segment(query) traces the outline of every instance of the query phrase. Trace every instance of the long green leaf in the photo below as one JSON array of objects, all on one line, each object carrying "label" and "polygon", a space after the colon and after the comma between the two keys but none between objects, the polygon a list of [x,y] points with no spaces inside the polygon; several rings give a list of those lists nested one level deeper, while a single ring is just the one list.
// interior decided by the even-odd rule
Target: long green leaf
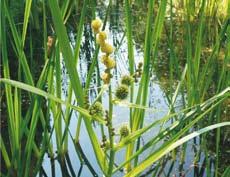
[{"label": "long green leaf", "polygon": [[[80,79],[76,69],[76,66],[74,64],[74,58],[70,45],[68,38],[67,32],[65,26],[64,26],[61,14],[57,1],[51,0],[49,0],[49,4],[54,24],[55,29],[60,43],[60,47],[63,54],[64,59],[67,70],[69,74],[70,79],[75,95],[80,106],[83,107],[84,105],[84,94]],[[105,155],[100,146],[100,144],[96,135],[93,129],[90,121],[86,119],[84,119],[87,130],[96,156],[97,161],[100,167],[105,174],[106,174],[107,168],[107,164],[105,160]]]},{"label": "long green leaf", "polygon": [[[126,29],[127,29],[126,33],[125,33],[127,37],[128,47],[128,55],[129,67],[130,75],[133,75],[134,73],[134,64],[135,66],[134,57],[133,41],[132,28],[132,20],[131,9],[129,0],[125,0],[125,8],[126,24]],[[131,90],[130,97],[130,102],[133,102],[134,90],[134,85],[132,82],[130,89]],[[130,109],[130,125],[132,125],[132,109]]]},{"label": "long green leaf", "polygon": [[157,152],[159,153],[155,153],[151,155],[144,161],[136,167],[126,175],[124,176],[126,177],[130,177],[138,175],[141,172],[152,164],[171,151],[184,143],[185,143],[190,140],[194,138],[195,137],[199,136],[204,133],[220,127],[226,126],[230,126],[230,122],[224,122],[222,123],[221,123],[209,126],[197,131],[190,134],[184,137],[177,141],[166,147],[161,149],[161,150]]},{"label": "long green leaf", "polygon": [[26,4],[24,12],[24,20],[23,25],[22,40],[22,47],[24,46],[26,35],[27,29],[29,18],[31,8],[32,0],[26,0]]},{"label": "long green leaf", "polygon": [[[88,111],[84,109],[77,106],[72,106],[74,105],[69,104],[65,101],[64,101],[59,98],[55,97],[55,96],[44,91],[35,87],[25,84],[21,82],[15,81],[8,79],[0,79],[0,83],[4,83],[27,91],[44,97],[47,99],[50,99],[56,102],[64,105],[73,109],[77,111],[83,115],[90,120],[94,119],[88,112]],[[95,120],[100,122],[101,123],[105,123],[105,121],[101,118],[95,117]]]},{"label": "long green leaf", "polygon": [[230,166],[228,167],[226,168],[228,169],[226,169],[221,177],[229,177],[230,175]]},{"label": "long green leaf", "polygon": [[1,135],[0,136],[0,145],[1,153],[7,168],[9,169],[11,166],[11,162],[8,155],[4,142]]}]

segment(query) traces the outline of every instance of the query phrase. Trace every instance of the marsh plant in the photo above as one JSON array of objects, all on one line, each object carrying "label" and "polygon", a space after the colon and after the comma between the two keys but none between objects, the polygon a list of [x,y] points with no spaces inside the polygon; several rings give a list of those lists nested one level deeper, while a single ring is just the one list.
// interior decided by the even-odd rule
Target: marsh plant
[{"label": "marsh plant", "polygon": [[[50,176],[81,176],[83,166],[87,168],[91,176],[120,176],[131,177],[144,175],[157,176],[170,176],[178,160],[182,168],[185,161],[189,141],[198,142],[199,148],[194,150],[194,176],[230,176],[230,168],[221,163],[222,142],[230,135],[225,131],[230,125],[229,118],[230,74],[230,1],[199,0],[195,1],[191,0],[175,1],[170,0],[148,1],[131,0],[115,1],[109,0],[104,3],[95,0],[74,1],[44,0],[37,1],[27,0],[1,0],[1,77],[0,81],[1,95],[1,119],[5,126],[1,125],[0,145],[2,162],[1,169],[1,176],[19,177],[38,176],[49,176],[43,164],[49,160]],[[166,79],[168,84],[162,85],[168,105],[167,109],[162,111],[156,104],[156,110],[148,103],[152,81],[152,75],[159,70],[165,74],[159,79]],[[123,36],[115,47],[110,41],[112,31],[107,25],[114,8],[119,6],[119,2],[122,6],[123,18],[123,26],[119,26],[123,31]],[[128,67],[125,73],[117,74],[118,53],[125,40],[127,56],[126,60]],[[135,41],[139,40],[136,25],[140,28],[143,40],[143,61],[138,60],[135,56]],[[126,113],[118,116],[124,117],[125,121],[115,125],[116,120],[117,108],[126,109]],[[152,119],[146,124],[146,116],[150,111],[154,115],[161,111],[159,119]],[[210,158],[209,143],[209,138],[213,139],[215,158]],[[88,42],[91,37],[93,47],[85,50],[82,46],[83,41]],[[87,60],[87,71],[83,78],[81,65]],[[98,15],[97,6],[102,3],[105,13]],[[162,166],[170,162],[170,167],[166,173]],[[86,55],[83,61],[80,57],[84,51],[93,55]],[[201,159],[205,158],[203,167],[197,166]],[[166,58],[166,62],[161,65],[162,59],[162,52]],[[63,78],[67,78],[67,87],[63,86]],[[80,163],[78,171],[72,161]],[[178,22],[182,27],[183,31],[178,31],[177,26]],[[92,97],[92,89],[96,84],[95,95]],[[82,146],[89,148],[91,152],[88,156],[86,150]],[[186,171],[180,170],[180,176],[186,175]],[[85,144],[84,137],[89,138],[89,142]],[[142,144],[143,136],[149,137]],[[182,105],[178,107],[178,100],[182,100]],[[61,169],[61,175],[56,171],[57,167]],[[141,18],[137,12],[143,14],[145,18]],[[73,30],[76,35],[72,38]]]}]

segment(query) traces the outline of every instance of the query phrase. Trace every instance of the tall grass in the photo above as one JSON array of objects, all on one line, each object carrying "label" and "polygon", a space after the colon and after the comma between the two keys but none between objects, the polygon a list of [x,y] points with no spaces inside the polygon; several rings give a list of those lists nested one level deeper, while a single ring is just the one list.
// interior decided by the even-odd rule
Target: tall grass
[{"label": "tall grass", "polygon": [[[96,3],[89,0],[73,2],[68,0],[60,1],[51,0],[38,2],[29,0],[23,4],[24,10],[21,14],[23,23],[20,27],[15,20],[15,15],[11,8],[16,1],[9,2],[5,0],[1,2],[1,47],[3,71],[3,76],[0,80],[3,95],[7,108],[7,133],[1,134],[0,141],[1,154],[6,169],[1,170],[1,175],[10,176],[28,176],[45,175],[42,162],[46,154],[50,157],[51,169],[51,175],[55,177],[55,158],[59,163],[63,176],[76,176],[74,168],[69,153],[76,153],[81,165],[85,163],[92,175],[97,176],[95,166],[99,167],[104,176],[112,176],[120,170],[125,170],[124,176],[137,176],[145,171],[154,163],[157,167],[152,172],[153,177],[160,173],[158,168],[163,161],[165,156],[171,154],[175,161],[176,155],[176,149],[183,144],[183,151],[180,160],[184,162],[187,142],[201,136],[206,156],[208,156],[207,143],[208,132],[217,129],[215,136],[216,155],[215,168],[215,177],[219,176],[220,159],[219,158],[221,134],[221,127],[230,125],[229,121],[223,122],[221,115],[223,106],[230,96],[229,79],[230,38],[229,17],[229,5],[226,17],[220,19],[220,26],[215,32],[215,40],[210,44],[211,52],[204,60],[202,48],[207,47],[210,30],[207,26],[207,15],[217,19],[218,2],[210,0],[201,0],[196,2],[189,0],[183,1],[184,8],[182,20],[184,29],[183,38],[183,53],[185,60],[181,67],[179,63],[180,56],[177,52],[175,38],[173,34],[175,29],[174,20],[174,6],[176,2],[164,0],[160,1],[149,0],[147,4],[148,10],[145,24],[144,53],[144,59],[141,77],[138,84],[131,83],[130,90],[130,99],[125,101],[118,100],[114,95],[115,89],[112,84],[101,85],[99,61],[100,46],[95,43],[95,50],[84,85],[78,69],[81,44],[83,37],[84,25],[89,25],[87,13],[93,8],[92,14],[95,18]],[[149,84],[151,80],[151,76],[160,61],[160,44],[165,43],[169,49],[169,85],[170,95],[165,91],[169,106],[166,114],[157,120],[152,121],[148,126],[144,124],[146,111],[154,109],[147,105],[149,98]],[[125,0],[123,4],[124,11],[125,33],[127,41],[128,63],[128,71],[130,76],[135,76],[137,63],[134,54],[135,32],[133,28],[135,11],[133,3],[142,4],[139,2]],[[36,7],[40,8],[41,27],[41,40],[42,52],[40,56],[44,66],[39,71],[38,79],[34,73],[33,69],[39,69],[32,64],[35,59],[35,46],[38,36],[33,36],[30,30],[33,26],[34,18],[33,9]],[[120,136],[119,142],[114,135],[114,106],[123,106],[130,111],[128,128],[131,132],[125,137]],[[108,111],[105,117],[91,115],[89,109],[96,101],[103,102],[102,96],[108,92]],[[97,164],[91,164],[91,158],[85,155],[81,145],[82,120],[83,120],[90,142],[89,146],[92,150],[93,155],[96,159]],[[74,10],[81,12],[77,22],[75,45],[70,44],[68,29],[68,22],[72,17]],[[97,80],[99,88],[97,96],[91,103],[88,99],[94,71],[97,73]],[[62,61],[68,73],[69,84],[67,90],[67,96],[63,98],[62,89]],[[94,129],[94,123],[101,125],[102,139],[108,135],[106,148],[101,146],[101,139]],[[149,130],[155,130],[159,128],[158,133],[147,140],[143,146],[141,143],[141,137],[147,134]],[[104,30],[113,5],[113,1],[110,1],[103,19],[103,30]],[[224,50],[225,56],[219,68],[215,71],[220,50]],[[71,119],[77,114],[77,122],[74,136],[70,129]],[[119,165],[115,162],[120,150],[125,150],[125,158]],[[18,71],[13,71],[10,66],[12,56],[17,59]],[[22,102],[26,94],[30,103],[24,113]],[[178,111],[176,103],[181,93],[184,105]],[[74,144],[75,152],[69,152],[69,142]],[[32,159],[36,159],[35,168],[31,168]],[[39,141],[35,136],[42,131]],[[170,36],[165,41],[163,34]],[[208,95],[210,88],[213,88],[212,94]],[[201,154],[197,152],[195,162]],[[168,34],[167,25],[169,21],[170,29]],[[13,77],[13,72],[17,72],[17,77]],[[207,171],[210,175],[211,171],[207,165]],[[213,78],[216,82],[213,87]],[[149,152],[148,156],[142,155]],[[26,50],[29,45],[30,51]],[[228,173],[227,168],[224,175]],[[48,39],[48,34],[52,34]]]}]

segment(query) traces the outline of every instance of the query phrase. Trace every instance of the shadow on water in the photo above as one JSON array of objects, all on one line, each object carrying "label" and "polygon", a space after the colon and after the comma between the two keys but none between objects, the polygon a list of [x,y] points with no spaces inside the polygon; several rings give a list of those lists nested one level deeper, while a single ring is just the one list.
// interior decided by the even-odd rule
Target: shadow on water
[{"label": "shadow on water", "polygon": [[[97,165],[93,152],[89,145],[90,141],[84,126],[82,123],[82,130],[79,142],[75,143],[72,136],[75,132],[78,114],[72,110],[68,129],[63,130],[70,134],[69,143],[69,149],[64,158],[59,156],[51,157],[47,154],[44,156],[42,167],[37,176],[50,176],[54,177],[63,176],[75,176],[79,177],[92,176],[102,176],[100,169]],[[197,138],[176,149],[174,158],[171,153],[162,158],[159,163],[154,164],[140,175],[141,177],[150,176],[164,176],[199,177],[206,176],[206,166],[209,161],[210,169],[213,169],[215,160],[215,141],[212,140],[216,137],[214,130],[207,138],[207,146],[209,154],[208,160],[202,151],[202,140]],[[169,60],[168,37],[167,20],[162,41],[160,45],[160,50],[158,54],[158,59],[155,63],[154,69],[152,73],[149,89],[149,96],[148,105],[153,108],[164,110],[163,112],[150,113],[146,113],[145,124],[150,123],[153,119],[156,120],[160,118],[167,112],[169,103],[168,98],[170,95],[169,84],[177,85],[179,79],[180,73],[174,73],[174,78],[170,82],[169,73]],[[114,56],[117,64],[114,74],[114,80],[112,84],[116,86],[118,81],[116,79],[121,75],[126,74],[128,69],[127,42],[125,36],[124,8],[122,1],[116,1],[116,3],[112,4],[111,11],[109,15],[106,30],[110,32],[108,41],[112,43],[117,49]],[[146,15],[147,7],[146,2],[142,1],[133,6],[133,29],[135,49],[135,64],[143,60],[143,51]],[[91,63],[95,49],[94,42],[94,36],[91,30],[90,23],[90,18],[86,18],[81,46],[79,62],[78,68],[83,86],[85,85],[87,73]],[[183,20],[175,18],[175,26],[176,30],[175,39],[178,45],[174,47],[177,54],[178,62],[180,68],[176,71],[180,71],[184,66],[185,62],[185,54],[180,36],[184,36],[183,25]],[[230,163],[230,153],[229,149],[230,145],[229,133],[230,134],[229,126],[222,131],[222,136],[220,144],[222,153],[220,154],[221,168],[221,173]],[[123,117],[128,114],[128,110],[118,107],[114,107],[115,114],[114,126],[118,128],[121,123],[128,122],[128,118]],[[90,100],[93,100],[97,95],[98,77],[103,69],[103,65],[99,63],[99,71],[95,72],[91,82],[90,91],[89,89]],[[76,27],[74,24],[75,18],[79,18],[79,14],[73,14],[69,23],[69,35],[71,44],[74,46],[76,35],[75,31]],[[64,64],[62,66],[62,75],[63,97],[67,97],[67,91],[69,82]],[[100,1],[97,6],[97,15],[103,19],[106,12],[106,2]],[[182,108],[186,101],[186,93],[182,92],[177,102],[178,109]],[[156,134],[158,130],[154,130],[143,136],[142,141],[143,145],[151,137]],[[230,111],[229,110],[229,102],[225,102],[226,108],[223,112],[223,119],[229,120]],[[2,110],[6,110],[4,103],[5,101],[1,100],[1,121],[4,121],[7,113]],[[124,160],[124,151],[120,151],[115,161],[118,164]],[[42,134],[37,133],[37,145],[42,141]],[[108,96],[106,93],[102,98],[103,103],[107,105]],[[94,129],[100,137],[100,127],[96,123]],[[2,133],[6,129],[6,123],[1,122]],[[124,172],[121,170],[114,175],[116,176],[123,176]],[[149,155],[150,151],[144,153],[141,159]],[[41,64],[33,63],[32,66],[41,66]],[[25,103],[24,108],[27,109],[30,105]],[[33,169],[33,162],[37,159],[33,159],[30,169]],[[204,50],[203,55],[208,55],[208,51]],[[4,173],[4,163],[0,170]],[[51,140],[55,141],[55,137],[53,133]],[[9,68],[18,68],[13,65]],[[91,14],[90,9],[87,14]],[[40,60],[30,60],[33,62]],[[34,53],[40,53],[35,50]],[[134,86],[136,90],[138,85]],[[209,49],[210,45],[205,48]]]}]

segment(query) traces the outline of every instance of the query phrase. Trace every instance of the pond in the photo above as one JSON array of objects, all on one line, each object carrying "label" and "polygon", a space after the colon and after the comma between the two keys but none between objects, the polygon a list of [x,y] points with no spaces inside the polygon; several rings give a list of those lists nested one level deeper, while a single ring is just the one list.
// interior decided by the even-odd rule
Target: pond
[{"label": "pond", "polygon": [[[128,74],[128,58],[127,41],[125,37],[124,6],[118,2],[112,5],[110,14],[106,26],[106,30],[108,34],[108,41],[117,49],[114,54],[114,57],[116,61],[116,67],[114,73],[113,87],[118,86],[118,78],[125,74]],[[170,91],[164,88],[164,86],[168,82],[167,77],[169,74],[166,67],[160,72],[153,70],[148,90],[149,90],[148,105],[153,111],[147,111],[145,118],[144,124],[147,125],[153,121],[157,120],[165,115],[169,109],[168,102],[165,94]],[[178,152],[178,159],[174,162],[171,160],[166,161],[161,170],[165,173],[171,176],[173,175],[178,176],[194,176],[194,170],[200,169],[201,173],[204,164],[205,158],[204,154],[201,153],[200,161],[196,164],[194,164],[194,159],[197,149],[199,149],[199,138],[189,142],[186,149],[186,157],[183,163],[180,162],[180,149]],[[144,53],[143,49],[144,41],[144,35],[146,16],[145,10],[146,6],[135,11],[133,25],[134,23],[133,35],[134,33],[134,55],[136,67],[141,60],[143,62]],[[81,50],[78,69],[80,72],[82,82],[86,78],[89,66],[89,59],[93,58],[93,51],[95,50],[93,34],[89,23],[84,26],[83,38],[81,46]],[[96,172],[100,176],[102,176],[100,169],[96,164],[96,159],[92,156],[93,150],[87,145],[91,143],[83,123],[83,127],[81,133],[80,142],[82,149]],[[119,132],[118,128],[123,124],[129,122],[128,114],[130,110],[124,107],[114,106],[113,124],[117,132]],[[79,160],[75,154],[74,145],[70,142],[69,151],[69,156],[70,154],[72,164],[74,164],[76,175],[81,167]],[[103,19],[106,13],[106,9],[108,2],[103,2],[98,4],[97,9],[97,16]],[[142,143],[144,144],[151,136],[155,136],[161,127],[157,127],[145,134],[147,135],[142,136]],[[76,114],[72,115],[69,129],[72,134],[75,133],[77,122]],[[97,83],[93,83],[92,84],[88,93],[92,96],[91,100],[95,99],[97,92]],[[65,79],[69,77],[64,75],[63,78],[63,98],[68,97],[66,96],[69,81]],[[117,156],[115,160],[118,164],[125,160],[124,158],[125,152],[121,151]],[[85,165],[79,175],[84,176],[88,176],[93,175]],[[105,108],[109,106],[108,99],[108,92],[103,95],[102,101]],[[183,107],[183,99],[180,94],[177,99],[177,103],[176,105],[179,109]],[[159,56],[159,65],[167,65],[164,56]],[[76,34],[70,33],[71,42],[74,46]],[[100,137],[100,126],[96,124],[94,129]],[[48,159],[44,161],[45,170],[50,166]],[[99,63],[99,68],[101,74],[104,68],[103,63]],[[140,158],[146,157],[151,152],[147,151]],[[57,169],[56,174],[61,174],[60,168],[58,168],[58,164],[56,164]],[[135,85],[134,92],[137,93],[138,83]],[[123,176],[122,172],[114,176]],[[48,169],[47,174],[51,175],[51,171]],[[95,77],[93,80],[96,82],[97,78],[95,73]],[[64,66],[62,73],[66,73]],[[202,176],[206,176],[205,169]],[[211,158],[215,158],[214,153]],[[178,79],[173,81],[177,83]],[[154,166],[149,169],[150,172]],[[53,137],[53,141],[55,141],[55,137]],[[168,49],[163,49],[162,52],[166,50]],[[162,80],[162,77],[167,80]],[[146,174],[149,173],[147,169]],[[212,171],[214,170],[212,166]],[[157,175],[160,175],[162,172]]]}]

